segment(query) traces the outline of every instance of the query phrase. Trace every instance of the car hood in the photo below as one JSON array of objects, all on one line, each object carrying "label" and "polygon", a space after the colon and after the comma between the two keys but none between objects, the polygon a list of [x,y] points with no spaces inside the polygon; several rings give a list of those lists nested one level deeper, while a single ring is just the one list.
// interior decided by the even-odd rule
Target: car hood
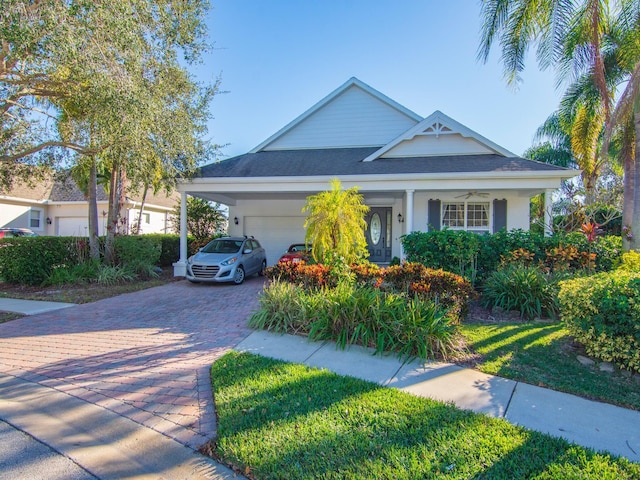
[{"label": "car hood", "polygon": [[240,253],[238,252],[234,254],[222,253],[210,253],[198,252],[192,257],[192,261],[196,263],[209,264],[217,264],[227,259],[235,257],[240,257]]}]

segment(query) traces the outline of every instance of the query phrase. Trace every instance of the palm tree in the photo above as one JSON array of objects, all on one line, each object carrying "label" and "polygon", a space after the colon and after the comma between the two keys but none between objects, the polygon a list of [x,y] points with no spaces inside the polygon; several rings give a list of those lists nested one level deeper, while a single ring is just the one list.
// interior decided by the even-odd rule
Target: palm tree
[{"label": "palm tree", "polygon": [[368,256],[367,246],[364,231],[366,227],[365,216],[369,209],[363,202],[363,197],[358,192],[358,187],[342,190],[341,182],[334,178],[330,183],[331,189],[308,197],[302,212],[309,212],[303,227],[307,229],[305,241],[312,245],[312,255],[317,262],[330,264],[339,261],[348,265]]},{"label": "palm tree", "polygon": [[631,249],[640,250],[640,149],[638,145],[640,137],[640,2],[636,0],[622,0],[620,13],[617,18],[617,35],[615,43],[620,68],[625,72],[627,84],[619,98],[605,130],[605,149],[616,132],[624,139],[622,155],[624,159],[624,195],[623,218],[623,238],[625,250]]},{"label": "palm tree", "polygon": [[[583,0],[579,2],[568,2],[564,0],[485,0],[482,9],[483,23],[479,58],[486,61],[494,41],[498,38],[502,49],[502,57],[508,82],[512,83],[521,81],[520,74],[525,68],[525,55],[529,46],[537,44],[537,60],[542,68],[553,67],[558,73],[561,81],[571,74],[577,79],[587,74],[599,94],[600,108],[591,103],[591,113],[602,117],[607,133],[606,138],[610,140],[613,130],[627,129],[622,138],[629,139],[628,128],[630,118],[636,119],[636,143],[640,137],[640,106],[638,102],[640,91],[640,57],[638,53],[640,6],[640,0],[621,0],[614,2],[603,0]],[[625,157],[625,197],[623,218],[631,218],[631,231],[634,238],[640,238],[640,191],[634,187],[640,184],[639,160]],[[576,148],[582,148],[584,152],[593,151],[595,129],[591,123],[586,121],[588,110],[584,110],[579,121],[583,134],[576,130]],[[626,73],[627,86],[611,114],[613,86],[607,82],[607,68],[614,68]],[[606,64],[607,47],[617,60],[614,67]],[[640,248],[640,241],[626,244],[627,248]],[[620,38],[619,42],[611,42],[608,35],[614,33],[610,38]],[[628,145],[621,151],[628,154],[631,150]],[[635,148],[634,156],[640,154],[640,149]],[[609,9],[609,3],[614,3],[615,8]]]}]

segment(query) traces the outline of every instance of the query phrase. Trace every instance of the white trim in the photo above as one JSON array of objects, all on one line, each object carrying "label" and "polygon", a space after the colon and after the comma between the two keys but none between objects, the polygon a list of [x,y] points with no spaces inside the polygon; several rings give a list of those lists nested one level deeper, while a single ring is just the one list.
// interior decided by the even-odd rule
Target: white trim
[{"label": "white trim", "polygon": [[408,130],[363,160],[365,162],[373,161],[381,157],[403,141],[408,141],[419,135],[424,135],[424,131],[436,122],[442,124],[450,129],[450,132],[442,132],[441,135],[457,134],[474,139],[488,148],[506,157],[516,157],[518,156],[491,141],[481,135],[449,117],[440,111],[436,111]]},{"label": "white trim", "polygon": [[301,123],[306,119],[343,93],[352,86],[356,86],[381,101],[413,120],[417,122],[421,121],[422,117],[396,102],[385,95],[366,84],[355,77],[352,77],[346,82],[286,125],[257,146],[252,149],[249,153],[256,153],[263,149],[280,137]]},{"label": "white trim", "polygon": [[[462,231],[481,232],[485,232],[489,233],[493,231],[493,224],[492,220],[493,206],[491,201],[469,200],[459,200],[441,200],[440,217],[441,230],[447,228],[451,230]],[[445,205],[462,204],[464,213],[464,227],[445,225]],[[469,219],[469,204],[476,205],[486,205],[487,223],[487,227],[469,227],[468,223]]]},{"label": "white trim", "polygon": [[[303,189],[302,185],[322,183],[326,185],[333,178],[339,178],[342,182],[359,183],[360,189],[367,187],[361,183],[382,184],[388,184],[392,182],[407,182],[418,183],[426,181],[462,181],[518,179],[525,181],[546,179],[557,180],[570,179],[580,174],[580,170],[563,170],[561,171],[547,171],[533,172],[529,171],[509,172],[468,172],[455,174],[449,173],[441,173],[421,174],[411,173],[376,175],[342,175],[298,176],[284,177],[280,176],[266,177],[221,177],[197,178],[177,185],[178,192],[187,192],[198,191],[197,187],[210,187],[211,189],[202,191],[229,192],[241,192],[245,191],[256,192],[277,192],[282,191],[282,185],[292,185],[297,190]],[[401,190],[414,189],[411,185],[405,184]],[[442,187],[447,190],[461,190],[467,187],[448,188]],[[383,190],[397,190],[398,186],[390,186]],[[256,190],[256,185],[263,186]],[[541,187],[542,188],[557,188],[555,187]],[[232,185],[232,189],[225,188]],[[225,190],[216,190],[221,188]]]},{"label": "white trim", "polygon": [[[32,230],[37,232],[44,231],[45,227],[44,226],[45,220],[44,213],[44,209],[36,207],[30,207],[29,212],[28,228]],[[32,226],[32,221],[36,218],[32,215],[37,212],[38,227]]]}]

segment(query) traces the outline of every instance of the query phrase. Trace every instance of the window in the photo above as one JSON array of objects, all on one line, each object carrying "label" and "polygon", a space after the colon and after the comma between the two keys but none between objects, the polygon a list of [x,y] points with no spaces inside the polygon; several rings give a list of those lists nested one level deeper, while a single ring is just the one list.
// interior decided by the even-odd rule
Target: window
[{"label": "window", "polygon": [[148,213],[143,213],[143,219],[145,224],[150,224],[150,214]]},{"label": "window", "polygon": [[483,232],[488,231],[490,227],[489,222],[489,202],[442,202],[442,226],[452,229],[462,230],[479,231]]},{"label": "window", "polygon": [[29,221],[29,228],[38,230],[42,229],[42,219],[43,211],[39,209],[33,208],[30,210]]}]

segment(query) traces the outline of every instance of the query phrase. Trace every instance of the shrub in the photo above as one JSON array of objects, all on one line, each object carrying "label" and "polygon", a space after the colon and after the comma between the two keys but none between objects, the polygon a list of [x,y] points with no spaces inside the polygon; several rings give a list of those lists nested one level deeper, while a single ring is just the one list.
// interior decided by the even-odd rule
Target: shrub
[{"label": "shrub", "polygon": [[474,290],[469,281],[458,275],[442,270],[430,269],[419,263],[406,263],[399,266],[391,266],[383,270],[383,282],[381,287],[389,289],[393,292],[404,293],[411,297],[419,297],[423,299],[430,300],[447,308],[455,318],[462,319],[466,313],[468,300],[474,295]]},{"label": "shrub", "polygon": [[612,269],[622,253],[622,241],[620,237],[603,235],[590,244],[581,232],[564,233],[546,237],[538,233],[515,230],[483,235],[460,231],[445,230],[426,232],[414,232],[401,238],[409,262],[418,262],[430,268],[441,269],[462,275],[474,284],[481,283],[503,264],[512,262],[540,265],[552,272],[559,271],[577,272],[582,270],[593,271],[608,271]]},{"label": "shrub", "polygon": [[640,273],[640,252],[634,251],[630,251],[625,253],[624,253],[620,259],[618,268],[625,271],[632,272]]},{"label": "shrub", "polygon": [[54,269],[69,267],[84,262],[88,255],[88,243],[86,239],[73,237],[19,237],[0,240],[0,275],[6,282],[30,285],[40,285],[49,277]]},{"label": "shrub", "polygon": [[305,288],[316,288],[325,285],[333,285],[329,267],[319,264],[308,264],[304,262],[280,262],[265,269],[265,275],[269,280],[274,281],[280,280],[299,285]]},{"label": "shrub", "polygon": [[325,287],[310,289],[284,281],[274,281],[264,292],[260,300],[261,309],[250,318],[250,326],[280,332],[304,334],[315,340],[334,340],[341,349],[352,343],[374,348],[377,353],[393,351],[402,357],[417,356],[421,358],[446,357],[458,350],[459,342],[455,323],[442,308],[427,300],[416,298],[409,300],[403,295],[389,293],[370,287],[357,287],[343,282],[333,288]]},{"label": "shrub", "polygon": [[[474,293],[472,286],[468,281],[458,275],[440,270],[429,269],[418,263],[411,263],[383,268],[371,263],[350,266],[350,273],[353,278],[352,284],[357,286],[379,288],[390,293],[402,293],[408,298],[419,297],[425,300],[430,300],[449,309],[451,314],[454,318],[461,319],[466,313],[468,300]],[[293,283],[307,289],[313,289],[326,286],[335,287],[340,283],[339,279],[344,278],[332,274],[332,267],[319,264],[310,265],[303,262],[283,262],[268,268],[265,273],[270,280],[279,280]]]},{"label": "shrub", "polygon": [[98,261],[90,259],[82,263],[75,265],[56,266],[42,283],[44,285],[82,284],[97,280],[100,264]]},{"label": "shrub", "polygon": [[420,263],[430,268],[441,269],[455,273],[474,283],[478,272],[478,258],[481,248],[481,235],[464,231],[445,230],[425,232],[414,232],[402,237],[402,243],[407,257],[407,261],[413,263]]},{"label": "shrub", "polygon": [[550,274],[544,274],[539,267],[519,264],[512,264],[499,269],[488,277],[484,285],[482,300],[482,305],[489,308],[498,307],[508,311],[519,311],[521,317],[529,319],[546,316],[555,317],[558,312],[556,296],[557,282]]},{"label": "shrub", "polygon": [[640,273],[618,270],[610,273],[601,273],[588,277],[564,281],[560,283],[559,300],[561,317],[576,340],[584,345],[588,354],[599,359],[612,362],[622,368],[640,372]]}]

